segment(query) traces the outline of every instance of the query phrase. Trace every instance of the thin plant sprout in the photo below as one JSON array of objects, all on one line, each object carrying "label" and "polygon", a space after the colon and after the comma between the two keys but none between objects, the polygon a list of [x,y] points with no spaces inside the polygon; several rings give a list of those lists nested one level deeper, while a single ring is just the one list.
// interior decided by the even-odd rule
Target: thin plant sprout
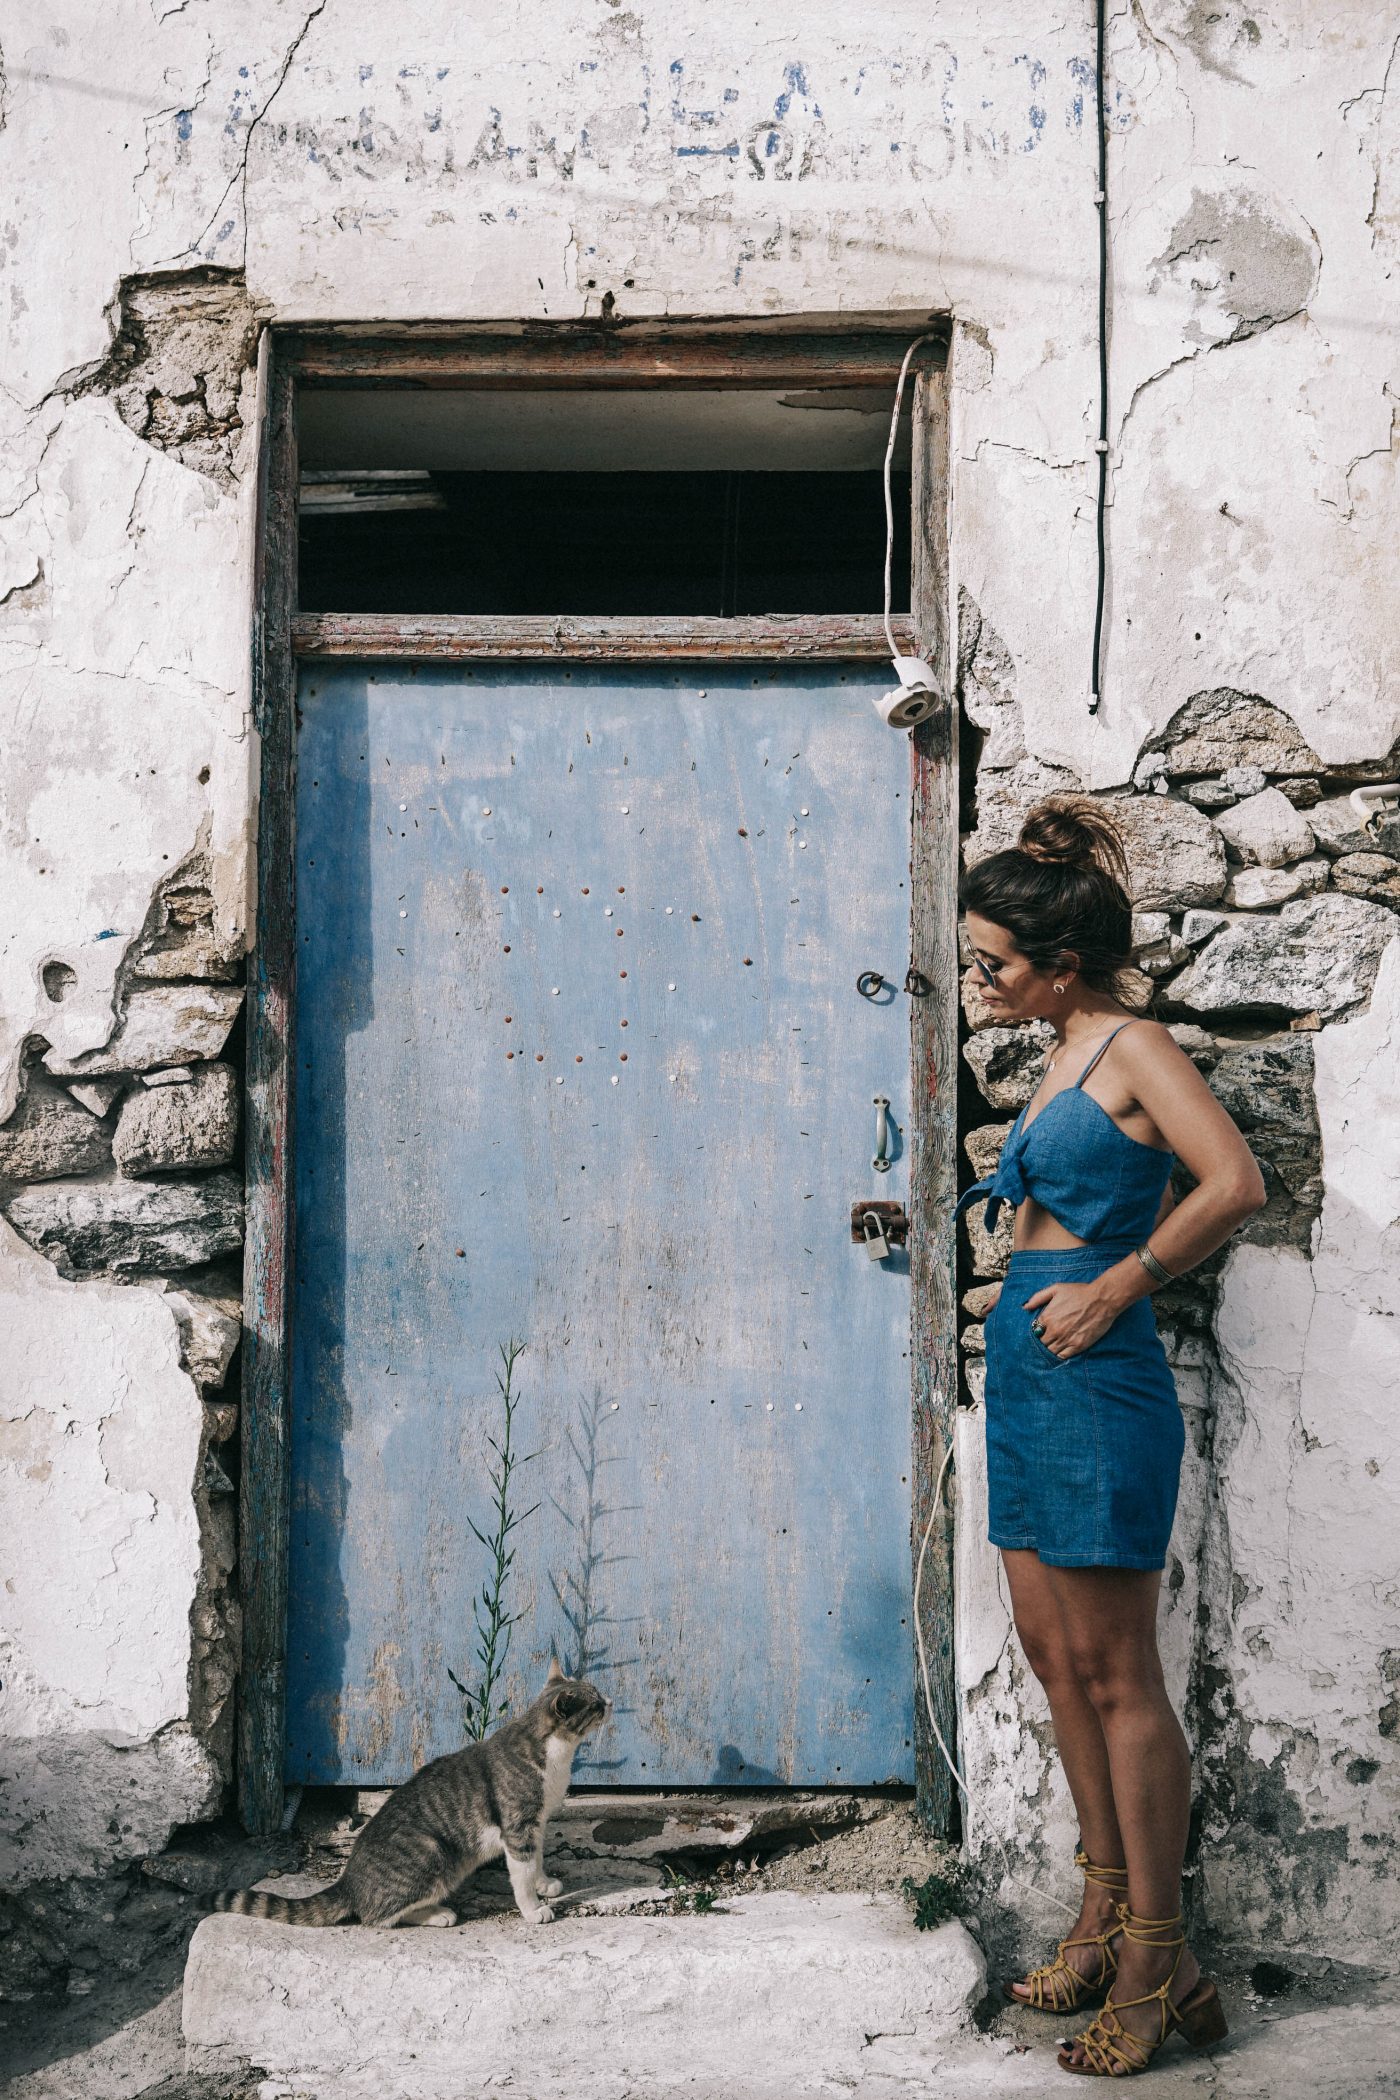
[{"label": "thin plant sprout", "polygon": [[493,1725],[508,1713],[508,1701],[498,1697],[515,1625],[523,1615],[509,1610],[509,1584],[516,1551],[511,1537],[539,1508],[538,1503],[521,1512],[511,1505],[514,1474],[540,1454],[517,1455],[514,1444],[514,1418],[519,1401],[514,1382],[515,1367],[527,1344],[513,1338],[499,1348],[503,1370],[496,1374],[503,1412],[502,1439],[487,1438],[495,1458],[488,1476],[492,1491],[493,1527],[488,1536],[469,1518],[470,1529],[489,1557],[488,1575],[472,1605],[477,1643],[475,1657],[476,1683],[469,1688],[449,1667],[448,1675],[464,1701],[464,1731],[471,1741],[482,1742]]}]

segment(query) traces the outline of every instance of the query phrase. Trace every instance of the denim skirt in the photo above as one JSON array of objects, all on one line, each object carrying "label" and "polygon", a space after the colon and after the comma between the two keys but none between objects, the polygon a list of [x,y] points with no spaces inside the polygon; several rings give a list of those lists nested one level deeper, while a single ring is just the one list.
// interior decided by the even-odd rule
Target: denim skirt
[{"label": "denim skirt", "polygon": [[986,1421],[990,1540],[998,1548],[1034,1551],[1047,1565],[1157,1568],[1164,1566],[1176,1504],[1185,1430],[1175,1388],[1148,1297],[1129,1306],[1091,1348],[1069,1359],[1057,1359],[1031,1329],[1038,1312],[1025,1309],[1024,1301],[1050,1284],[1090,1282],[1122,1259],[1135,1244],[1127,1241],[1073,1249],[1014,1252],[999,1300],[986,1320]]}]

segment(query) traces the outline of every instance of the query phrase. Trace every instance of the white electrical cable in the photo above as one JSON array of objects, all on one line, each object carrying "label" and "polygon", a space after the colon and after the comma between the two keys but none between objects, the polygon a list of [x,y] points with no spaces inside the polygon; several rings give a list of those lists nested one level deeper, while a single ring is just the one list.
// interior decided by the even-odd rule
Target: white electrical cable
[{"label": "white electrical cable", "polygon": [[887,535],[884,571],[884,624],[891,658],[897,660],[900,653],[895,641],[891,622],[892,570],[894,539],[894,520],[891,481],[892,460],[896,444],[905,383],[913,353],[922,345],[937,339],[931,331],[915,338],[906,349],[899,373],[884,464],[883,480]]},{"label": "white electrical cable", "polygon": [[916,1565],[913,1599],[913,1616],[924,1698],[930,1725],[945,1763],[971,1811],[974,1807],[985,1822],[1001,1854],[1006,1880],[1059,1909],[1071,1918],[1078,1918],[1078,1910],[1012,1872],[1009,1855],[1000,1834],[985,1816],[947,1747],[935,1712],[920,1611],[921,1588],[926,1554],[934,1526],[943,1506],[944,1483],[953,1454],[951,1437],[938,1474],[931,1510],[921,1543]]}]

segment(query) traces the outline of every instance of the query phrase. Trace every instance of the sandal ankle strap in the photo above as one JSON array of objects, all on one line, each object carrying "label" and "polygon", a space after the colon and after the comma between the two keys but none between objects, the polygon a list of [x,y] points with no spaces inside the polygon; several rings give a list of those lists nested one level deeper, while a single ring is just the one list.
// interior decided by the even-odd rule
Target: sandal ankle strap
[{"label": "sandal ankle strap", "polygon": [[1179,1943],[1184,1945],[1183,1916],[1180,1912],[1168,1919],[1150,1919],[1134,1914],[1126,1901],[1114,1906],[1124,1936],[1140,1944],[1165,1948]]},{"label": "sandal ankle strap", "polygon": [[1075,1865],[1087,1880],[1114,1893],[1126,1893],[1127,1879],[1127,1866],[1111,1866],[1094,1863],[1081,1848],[1076,1850],[1074,1857]]}]

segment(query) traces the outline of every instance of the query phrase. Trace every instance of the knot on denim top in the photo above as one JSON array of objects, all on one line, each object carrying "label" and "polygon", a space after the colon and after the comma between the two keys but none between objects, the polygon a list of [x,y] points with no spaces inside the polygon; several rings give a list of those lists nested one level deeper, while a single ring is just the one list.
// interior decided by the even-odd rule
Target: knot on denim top
[{"label": "knot on denim top", "polygon": [[1020,1112],[1007,1139],[994,1173],[968,1188],[957,1205],[956,1216],[976,1201],[986,1202],[986,1229],[994,1230],[1003,1205],[1019,1206],[1029,1195],[1070,1233],[1082,1240],[1144,1240],[1152,1230],[1175,1155],[1131,1138],[1119,1129],[1103,1106],[1083,1091],[1084,1082],[1121,1029],[1116,1029],[1104,1042],[1074,1084],[1056,1093],[1026,1125],[1027,1108]]}]

